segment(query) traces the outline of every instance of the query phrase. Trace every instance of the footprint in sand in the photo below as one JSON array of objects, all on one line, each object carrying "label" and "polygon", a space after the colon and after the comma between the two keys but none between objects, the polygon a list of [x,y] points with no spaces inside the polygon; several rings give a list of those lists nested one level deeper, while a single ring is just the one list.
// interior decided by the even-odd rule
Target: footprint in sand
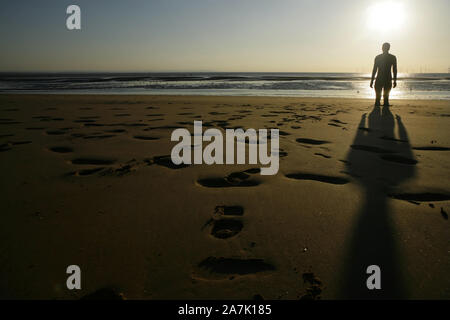
[{"label": "footprint in sand", "polygon": [[325,183],[340,185],[346,184],[350,181],[349,180],[343,177],[331,176],[318,174],[306,173],[293,173],[289,174],[286,174],[286,177],[291,179],[302,180],[308,180],[317,181]]},{"label": "footprint in sand", "polygon": [[331,123],[328,123],[329,126],[340,127],[340,128],[343,126],[333,123],[329,122]]},{"label": "footprint in sand", "polygon": [[243,207],[239,206],[217,206],[214,213],[213,218],[209,219],[202,228],[203,229],[208,226],[213,225],[210,232],[213,237],[220,239],[227,239],[232,237],[236,235],[241,231],[243,227],[243,223],[239,217],[243,216],[244,211]]},{"label": "footprint in sand", "polygon": [[105,176],[115,176],[119,177],[124,175],[129,174],[138,168],[146,162],[140,162],[135,159],[131,159],[125,163],[119,165],[119,167],[111,168],[111,167],[104,170],[100,173],[100,175]]},{"label": "footprint in sand", "polygon": [[334,119],[330,120],[330,122],[340,124],[348,124],[345,122],[341,121],[337,119]]},{"label": "footprint in sand", "polygon": [[381,154],[389,153],[393,153],[393,151],[375,146],[368,145],[364,145],[354,144],[355,145],[351,145],[351,148],[355,150],[359,150],[369,152]]},{"label": "footprint in sand", "polygon": [[101,116],[94,115],[92,116],[80,116],[79,119],[99,119],[100,117]]},{"label": "footprint in sand", "polygon": [[165,114],[148,114],[144,116],[148,117],[158,117],[165,116]]},{"label": "footprint in sand", "polygon": [[113,129],[111,130],[106,130],[103,132],[112,133],[123,133],[128,132],[124,129]]},{"label": "footprint in sand", "polygon": [[189,166],[188,164],[183,164],[177,165],[173,163],[170,155],[165,155],[161,156],[156,156],[152,158],[148,159],[144,159],[144,161],[147,165],[151,165],[156,164],[160,166],[163,166],[170,169],[180,169],[185,168]]},{"label": "footprint in sand", "polygon": [[391,162],[407,165],[414,165],[418,163],[418,161],[414,159],[406,157],[397,154],[396,155],[394,151],[382,148],[376,146],[366,145],[359,145],[355,144],[350,146],[352,149],[357,150],[369,152],[379,154],[381,159]]},{"label": "footprint in sand", "polygon": [[222,112],[217,112],[213,111],[215,112],[209,112],[210,115],[225,115],[228,113]]},{"label": "footprint in sand", "polygon": [[414,159],[408,158],[403,156],[392,154],[385,154],[381,156],[381,160],[382,159],[386,161],[402,164],[410,165],[414,165],[418,163],[418,161]]},{"label": "footprint in sand", "polygon": [[0,121],[0,125],[11,125],[16,124],[20,124],[23,122],[15,121]]},{"label": "footprint in sand", "polygon": [[81,165],[101,165],[101,167],[83,169],[76,171],[69,172],[66,176],[85,176],[92,175],[98,172],[100,176],[115,176],[119,177],[130,173],[142,166],[148,165],[147,161],[137,161],[136,159],[132,159],[124,163],[119,164],[115,166],[104,167],[107,165],[111,165],[117,162],[113,159],[103,158],[77,158],[71,161],[72,164]]},{"label": "footprint in sand", "polygon": [[160,138],[158,137],[151,136],[141,135],[136,135],[132,137],[139,140],[146,140],[148,141],[153,140],[157,140]]},{"label": "footprint in sand", "polygon": [[420,192],[416,193],[397,193],[389,194],[389,197],[400,200],[403,200],[414,203],[427,202],[429,202],[446,201],[450,200],[450,193],[446,192],[445,193],[435,192]]},{"label": "footprint in sand", "polygon": [[83,136],[83,139],[105,139],[117,136],[115,135],[111,135],[113,134],[105,135],[99,134],[97,135],[93,135]]},{"label": "footprint in sand", "polygon": [[331,157],[331,156],[321,153],[314,153],[315,155],[323,157],[327,159],[330,159]]},{"label": "footprint in sand", "polygon": [[102,127],[106,125],[104,124],[94,122],[92,123],[84,123],[83,125],[86,127]]},{"label": "footprint in sand", "polygon": [[253,168],[244,171],[231,173],[231,174],[225,177],[221,178],[209,178],[201,179],[197,180],[197,183],[202,186],[210,188],[216,188],[237,187],[248,187],[260,185],[260,181],[255,179],[251,179],[251,174],[259,173],[261,169],[257,168]]},{"label": "footprint in sand", "polygon": [[85,124],[94,123],[97,121],[93,119],[77,119],[72,122],[77,123],[83,123]]},{"label": "footprint in sand", "polygon": [[28,144],[32,143],[32,141],[28,141],[28,140],[26,141],[11,141],[10,143],[13,145],[19,145]]},{"label": "footprint in sand", "polygon": [[308,273],[303,273],[302,277],[305,284],[309,284],[306,290],[306,294],[305,294],[299,298],[302,300],[318,300],[320,299],[320,295],[322,292],[322,281],[311,272],[306,272]]},{"label": "footprint in sand", "polygon": [[114,125],[118,126],[133,127],[144,127],[148,126],[147,124],[143,123],[119,123]]},{"label": "footprint in sand", "polygon": [[446,147],[438,146],[417,146],[412,148],[413,150],[426,151],[450,151],[450,148]]},{"label": "footprint in sand", "polygon": [[5,151],[11,150],[11,147],[9,143],[4,143],[6,144],[1,144],[0,147],[0,152],[4,152]]},{"label": "footprint in sand", "polygon": [[[275,266],[268,262],[262,259],[253,259],[217,257],[209,256],[198,264],[193,276],[205,279],[219,279],[228,278],[232,281],[236,276],[260,273],[265,273],[276,270]],[[232,237],[239,233],[243,227],[243,223],[241,218],[244,214],[244,208],[238,205],[228,206],[223,205],[215,207],[215,211],[212,218],[205,223],[202,229],[212,225],[210,231],[212,236],[219,239],[227,239]],[[247,172],[258,173],[259,169],[248,169]],[[252,241],[251,246],[256,245]]]},{"label": "footprint in sand", "polygon": [[144,129],[143,130],[143,131],[160,130],[172,130],[180,128],[176,126],[171,126],[167,125],[167,126],[148,127]]},{"label": "footprint in sand", "polygon": [[[278,152],[279,158],[283,158],[288,156],[288,152],[284,151],[284,149],[280,148]],[[278,153],[275,150],[274,154]]]},{"label": "footprint in sand", "polygon": [[53,146],[55,147],[50,147],[49,150],[53,152],[60,153],[68,153],[73,152],[73,148],[65,146]]},{"label": "footprint in sand", "polygon": [[0,145],[0,152],[2,152],[7,151],[12,149],[12,146],[19,145],[29,144],[33,142],[31,141],[9,141],[5,143]]},{"label": "footprint in sand", "polygon": [[318,145],[326,144],[330,143],[329,141],[321,140],[312,139],[308,138],[297,138],[296,141],[303,144]]},{"label": "footprint in sand", "polygon": [[99,172],[105,168],[103,167],[98,167],[96,168],[87,169],[83,169],[76,171],[74,171],[67,174],[69,176],[86,176],[94,174],[98,172]]},{"label": "footprint in sand", "polygon": [[50,130],[46,131],[46,134],[49,135],[62,135],[66,133],[66,131],[60,130]]},{"label": "footprint in sand", "polygon": [[367,128],[363,127],[360,127],[357,129],[363,131],[368,132],[372,132],[372,129]]}]

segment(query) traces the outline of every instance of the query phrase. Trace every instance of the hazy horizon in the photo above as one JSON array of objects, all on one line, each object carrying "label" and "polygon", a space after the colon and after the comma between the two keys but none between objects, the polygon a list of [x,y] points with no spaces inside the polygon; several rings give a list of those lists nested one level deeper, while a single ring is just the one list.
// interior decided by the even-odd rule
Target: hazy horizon
[{"label": "hazy horizon", "polygon": [[[352,72],[342,71],[338,72],[332,71],[256,71],[213,71],[207,70],[203,71],[191,70],[182,71],[172,70],[151,71],[143,70],[118,71],[112,70],[96,70],[88,71],[84,70],[80,71],[74,70],[66,70],[48,71],[44,70],[42,71],[0,71],[0,74],[72,74],[169,74],[173,73],[188,74],[222,74],[253,74],[251,73],[260,74],[360,74],[370,78],[371,74],[370,72]],[[399,71],[398,76],[400,78],[405,75],[435,74],[449,74],[450,72],[412,72],[408,73]]]},{"label": "hazy horizon", "polygon": [[[329,72],[370,73],[374,57],[381,52],[381,44],[386,41],[391,43],[391,53],[397,55],[400,73],[449,73],[450,44],[448,39],[450,3],[444,0],[422,1],[417,0],[379,1],[368,0],[318,1],[307,0],[303,1],[285,0],[280,1],[232,0],[149,1],[137,0],[128,2],[79,0],[75,3],[81,7],[82,30],[70,31],[65,28],[66,9],[73,1],[55,1],[43,0],[37,8],[22,1],[4,3],[0,15],[1,27],[0,34],[5,44],[0,53],[0,72],[50,72],[81,73],[109,72],[113,73],[162,72]],[[379,15],[384,8],[393,8],[388,13]],[[380,30],[379,24],[386,26],[386,30]]]}]

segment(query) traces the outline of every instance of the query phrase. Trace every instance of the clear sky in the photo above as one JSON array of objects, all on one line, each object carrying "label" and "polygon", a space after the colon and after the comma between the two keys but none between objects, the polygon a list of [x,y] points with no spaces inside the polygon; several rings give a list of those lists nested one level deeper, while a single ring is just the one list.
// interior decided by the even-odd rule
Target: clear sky
[{"label": "clear sky", "polygon": [[[450,66],[450,0],[338,0],[122,0],[73,0],[1,1],[0,8],[0,71],[214,71],[285,72],[369,72],[375,55],[380,53],[381,44],[386,41],[391,43],[391,53],[397,55],[400,72],[446,72]],[[72,3],[81,7],[82,30],[70,31],[66,29],[66,9]]]}]

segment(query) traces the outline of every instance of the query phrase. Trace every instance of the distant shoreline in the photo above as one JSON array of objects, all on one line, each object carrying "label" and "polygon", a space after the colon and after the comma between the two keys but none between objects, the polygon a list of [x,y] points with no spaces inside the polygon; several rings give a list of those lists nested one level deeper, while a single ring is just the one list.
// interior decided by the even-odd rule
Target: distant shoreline
[{"label": "distant shoreline", "polygon": [[[230,73],[221,72],[185,73],[174,73],[22,73],[18,74],[10,73],[0,73],[0,93],[47,94],[95,94],[132,95],[223,96],[257,96],[290,97],[320,97],[343,98],[374,98],[374,90],[369,87],[370,74],[366,73],[265,73],[261,72],[255,73],[236,72]],[[391,99],[399,99],[450,100],[450,77],[447,73],[411,74],[405,74],[399,73],[398,87],[391,92]]]},{"label": "distant shoreline", "polygon": [[[94,93],[90,92],[0,92],[0,96],[6,96],[10,95],[17,96],[54,96],[98,96],[105,97],[112,96],[110,97],[118,96],[123,97],[128,96],[136,98],[137,97],[168,97],[166,98],[175,97],[201,97],[210,98],[214,97],[247,98],[271,98],[275,99],[280,98],[304,99],[347,100],[353,100],[372,101],[373,97],[364,97],[332,96],[325,96],[291,95],[243,95],[209,94],[185,94],[181,93],[177,94],[173,93],[150,93],[146,94],[141,92],[132,93],[128,92],[119,93],[121,92],[98,92]],[[395,97],[390,100],[394,101],[398,100],[403,102],[412,101],[425,101],[429,102],[438,101],[450,101],[450,97],[446,98],[409,98]]]},{"label": "distant shoreline", "polygon": [[[38,92],[30,93],[24,93],[20,92],[14,93],[4,93],[0,92],[0,97],[5,97],[10,96],[14,97],[21,96],[29,98],[36,96],[36,98],[46,98],[59,97],[57,98],[72,97],[95,98],[102,99],[110,97],[131,98],[134,100],[140,97],[144,99],[161,98],[168,99],[173,98],[178,99],[182,98],[209,99],[215,98],[234,99],[253,99],[257,100],[272,99],[276,100],[279,99],[283,99],[299,101],[346,101],[346,100],[354,102],[359,101],[368,102],[372,102],[373,98],[361,98],[355,97],[351,98],[343,97],[317,97],[283,96],[246,96],[208,95],[188,95],[146,94],[104,93],[97,94],[89,93],[36,93]],[[448,100],[436,99],[397,99],[403,104],[410,102],[426,102],[435,103],[433,102],[441,103]],[[394,103],[396,99],[392,99],[393,107]]]}]

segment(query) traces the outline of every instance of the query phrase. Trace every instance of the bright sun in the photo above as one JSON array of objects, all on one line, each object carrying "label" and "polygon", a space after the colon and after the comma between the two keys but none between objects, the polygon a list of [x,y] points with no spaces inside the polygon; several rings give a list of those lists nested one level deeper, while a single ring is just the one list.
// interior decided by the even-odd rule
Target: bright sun
[{"label": "bright sun", "polygon": [[391,31],[395,29],[399,29],[403,26],[405,18],[405,10],[403,4],[398,2],[384,2],[380,3],[377,3],[369,7],[367,11],[368,14],[367,19],[367,23],[369,28],[383,32],[384,31]]}]

